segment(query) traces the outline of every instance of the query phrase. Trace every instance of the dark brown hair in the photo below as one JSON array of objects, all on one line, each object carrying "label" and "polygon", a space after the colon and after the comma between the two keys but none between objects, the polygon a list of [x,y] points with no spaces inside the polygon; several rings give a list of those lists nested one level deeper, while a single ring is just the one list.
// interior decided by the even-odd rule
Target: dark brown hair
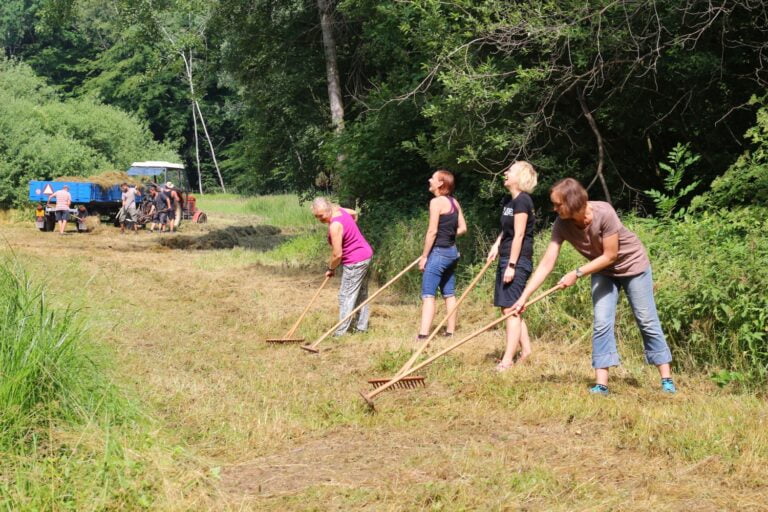
[{"label": "dark brown hair", "polygon": [[588,196],[586,189],[576,180],[572,178],[565,178],[555,183],[550,190],[550,195],[555,194],[562,200],[565,213],[569,216],[582,211],[587,206]]},{"label": "dark brown hair", "polygon": [[437,189],[441,194],[452,195],[455,189],[455,180],[454,176],[452,172],[443,168],[441,168],[436,171],[438,175],[438,178],[444,183]]}]

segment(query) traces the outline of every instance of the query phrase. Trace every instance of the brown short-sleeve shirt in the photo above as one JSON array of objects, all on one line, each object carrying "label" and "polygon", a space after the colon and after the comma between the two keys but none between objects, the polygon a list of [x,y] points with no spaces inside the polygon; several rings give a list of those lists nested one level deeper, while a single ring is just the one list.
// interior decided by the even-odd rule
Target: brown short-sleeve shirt
[{"label": "brown short-sleeve shirt", "polygon": [[554,223],[551,240],[560,244],[564,241],[570,242],[577,251],[588,259],[593,260],[603,254],[603,238],[618,233],[619,237],[618,257],[615,263],[599,272],[612,277],[620,277],[636,275],[645,271],[650,265],[646,250],[637,236],[622,224],[614,209],[609,203],[598,201],[588,201],[592,209],[593,219],[589,226],[583,229],[577,226],[571,219],[565,220],[558,218]]}]

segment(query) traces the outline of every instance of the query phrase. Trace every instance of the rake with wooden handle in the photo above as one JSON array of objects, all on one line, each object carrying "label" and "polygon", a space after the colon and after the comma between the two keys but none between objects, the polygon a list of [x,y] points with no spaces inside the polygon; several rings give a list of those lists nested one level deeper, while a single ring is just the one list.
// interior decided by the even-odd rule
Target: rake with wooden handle
[{"label": "rake with wooden handle", "polygon": [[[451,308],[441,322],[435,328],[427,339],[421,344],[408,361],[404,364],[393,378],[387,379],[369,379],[368,382],[375,388],[376,388],[403,374],[409,370],[418,358],[437,334],[439,330],[457,310],[459,306],[477,284],[481,278],[494,261],[495,260],[488,260],[457,301],[453,308]],[[393,387],[398,388],[412,388],[420,385],[424,385],[424,376],[411,376],[397,382]]]},{"label": "rake with wooden handle", "polygon": [[[372,411],[375,410],[373,399],[382,392],[392,387],[415,372],[428,365],[437,359],[450,352],[517,313],[511,312],[493,321],[450,346],[440,351],[419,364],[387,382],[366,394],[360,391],[360,394]],[[557,290],[564,288],[563,284],[557,284],[525,304],[526,308],[535,303],[541,300]]]},{"label": "rake with wooden handle", "polygon": [[300,348],[311,353],[317,353],[320,351],[316,347],[336,330],[341,325],[348,319],[352,317],[361,309],[376,298],[381,293],[405,274],[409,270],[419,263],[420,256],[389,281],[386,283],[367,299],[351,311],[348,315],[343,318],[321,336],[320,338],[310,345],[300,345]]},{"label": "rake with wooden handle", "polygon": [[327,276],[307,305],[297,320],[284,336],[281,338],[268,338],[264,341],[268,343],[299,343],[304,341],[304,338],[293,337],[294,333],[308,311],[319,295],[321,291],[330,279],[330,276]]}]

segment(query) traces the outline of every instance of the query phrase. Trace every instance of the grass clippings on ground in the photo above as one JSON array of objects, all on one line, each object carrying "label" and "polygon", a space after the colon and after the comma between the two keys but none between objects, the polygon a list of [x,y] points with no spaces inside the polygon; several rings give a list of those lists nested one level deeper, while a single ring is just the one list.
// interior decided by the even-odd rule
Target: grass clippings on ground
[{"label": "grass clippings on ground", "polygon": [[[654,510],[768,510],[768,406],[763,397],[719,389],[703,374],[677,374],[680,394],[668,397],[659,392],[658,374],[643,363],[638,339],[619,332],[623,365],[611,373],[611,397],[590,396],[589,336],[566,318],[553,323],[549,297],[529,310],[535,351],[526,363],[500,375],[491,370],[503,344],[502,330],[491,330],[425,369],[426,388],[385,392],[376,399],[378,414],[370,414],[357,393],[368,388],[367,378],[388,376],[414,347],[419,311],[417,298],[384,293],[373,303],[370,331],[327,341],[319,355],[306,354],[294,345],[269,345],[263,340],[284,334],[322,281],[327,246],[318,245],[315,259],[300,259],[313,245],[297,245],[298,237],[265,253],[244,248],[185,251],[157,250],[160,234],[118,235],[118,230],[104,226],[99,233],[61,237],[18,223],[3,226],[11,245],[37,276],[48,279],[51,301],[83,309],[92,336],[113,351],[118,364],[115,380],[135,392],[155,419],[163,444],[178,452],[184,463],[174,468],[160,452],[141,452],[142,461],[162,473],[162,483],[152,490],[154,507],[167,510]],[[338,276],[323,291],[296,333],[311,343],[336,321]],[[468,333],[498,316],[479,289],[461,309],[457,334]],[[205,233],[238,223],[242,226],[246,212],[215,213]],[[449,343],[439,337],[429,354]],[[308,250],[285,254],[286,246]],[[283,263],[295,256],[295,266]]]}]

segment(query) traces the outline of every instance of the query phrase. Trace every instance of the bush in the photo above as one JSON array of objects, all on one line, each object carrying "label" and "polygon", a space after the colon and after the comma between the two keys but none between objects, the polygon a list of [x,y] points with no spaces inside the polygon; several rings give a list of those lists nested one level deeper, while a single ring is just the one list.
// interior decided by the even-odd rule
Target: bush
[{"label": "bush", "polygon": [[[756,125],[747,131],[746,137],[752,144],[752,149],[744,152],[738,159],[725,173],[714,180],[711,186],[711,190],[694,199],[691,206],[700,211],[713,207],[725,207],[735,205],[765,205],[768,201],[768,104],[758,110]],[[759,99],[753,98],[751,103],[759,103]],[[762,102],[768,101],[768,96]]]},{"label": "bush", "polygon": [[145,124],[129,114],[87,98],[61,102],[55,94],[27,65],[9,60],[0,60],[0,132],[3,136],[0,140],[0,206],[19,206],[25,203],[27,195],[27,181],[34,179],[50,179],[60,176],[89,176],[104,170],[125,169],[135,160],[176,160],[179,156],[168,147],[154,142]]},{"label": "bush", "polygon": [[676,223],[641,222],[638,226],[650,254],[657,288],[657,303],[664,328],[679,364],[689,368],[723,368],[744,373],[752,383],[764,383],[768,374],[768,294],[764,293],[768,285],[768,239],[764,236],[768,226],[768,208],[751,207],[727,211],[707,212],[699,216],[688,216]]}]

